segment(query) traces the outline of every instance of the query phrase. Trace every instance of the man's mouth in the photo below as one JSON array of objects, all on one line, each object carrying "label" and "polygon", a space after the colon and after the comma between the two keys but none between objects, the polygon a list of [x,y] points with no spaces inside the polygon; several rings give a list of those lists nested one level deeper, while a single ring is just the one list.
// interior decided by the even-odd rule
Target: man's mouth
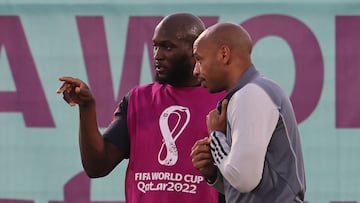
[{"label": "man's mouth", "polygon": [[155,68],[156,72],[160,73],[160,74],[165,72],[166,71],[166,67],[159,65],[155,65]]},{"label": "man's mouth", "polygon": [[204,85],[205,79],[204,78],[198,77],[197,79],[201,85],[202,86],[204,87],[205,83]]}]

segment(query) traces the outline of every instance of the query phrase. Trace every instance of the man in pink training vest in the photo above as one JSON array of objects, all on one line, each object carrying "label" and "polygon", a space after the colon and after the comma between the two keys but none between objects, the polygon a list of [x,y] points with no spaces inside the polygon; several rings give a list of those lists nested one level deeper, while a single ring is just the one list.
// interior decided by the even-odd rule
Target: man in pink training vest
[{"label": "man in pink training vest", "polygon": [[206,89],[201,87],[197,78],[193,76],[194,61],[192,53],[192,45],[195,40],[205,28],[203,22],[197,17],[188,13],[175,13],[164,18],[156,27],[153,37],[153,43],[156,75],[155,82],[147,85],[134,87],[122,100],[115,112],[113,120],[103,134],[98,130],[95,106],[95,100],[89,88],[83,81],[70,77],[59,77],[63,83],[57,92],[63,94],[66,101],[72,105],[78,104],[80,113],[80,125],[79,142],[82,162],[85,170],[89,177],[93,178],[106,176],[124,159],[129,159],[125,180],[125,195],[127,203],[197,203],[201,202],[214,203],[223,201],[215,189],[209,186],[200,173],[193,167],[190,155],[191,148],[196,141],[208,135],[205,118],[208,113],[224,95],[224,93],[210,94]]}]

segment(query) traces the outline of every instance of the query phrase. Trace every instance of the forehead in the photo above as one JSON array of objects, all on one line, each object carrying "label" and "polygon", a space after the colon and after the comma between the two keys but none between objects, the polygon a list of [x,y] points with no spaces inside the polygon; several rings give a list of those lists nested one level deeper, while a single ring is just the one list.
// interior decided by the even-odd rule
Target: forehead
[{"label": "forehead", "polygon": [[160,24],[155,28],[153,36],[153,41],[172,41],[181,40],[185,38],[186,36],[185,31],[184,31],[172,26]]},{"label": "forehead", "polygon": [[207,29],[203,31],[197,38],[194,43],[194,47],[195,45],[198,46],[203,46],[209,43],[208,40],[209,42],[209,30]]},{"label": "forehead", "polygon": [[206,38],[200,36],[194,43],[194,51],[198,52],[202,50],[206,49],[206,48],[208,44],[207,40],[206,39]]}]

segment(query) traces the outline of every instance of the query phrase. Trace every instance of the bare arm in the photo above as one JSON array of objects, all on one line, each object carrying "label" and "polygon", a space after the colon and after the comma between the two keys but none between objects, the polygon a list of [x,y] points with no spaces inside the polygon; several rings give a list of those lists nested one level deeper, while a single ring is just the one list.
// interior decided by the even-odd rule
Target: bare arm
[{"label": "bare arm", "polygon": [[96,177],[101,177],[107,175],[117,164],[123,160],[125,154],[120,149],[113,144],[104,140],[100,132],[97,124],[96,109],[96,103],[88,86],[82,81],[78,79],[70,77],[62,77],[58,79],[63,82],[62,86],[58,89],[57,93],[63,93],[65,100],[72,106],[78,104],[79,108],[80,125],[79,132],[79,143],[82,162],[84,169],[89,177],[95,178]]}]

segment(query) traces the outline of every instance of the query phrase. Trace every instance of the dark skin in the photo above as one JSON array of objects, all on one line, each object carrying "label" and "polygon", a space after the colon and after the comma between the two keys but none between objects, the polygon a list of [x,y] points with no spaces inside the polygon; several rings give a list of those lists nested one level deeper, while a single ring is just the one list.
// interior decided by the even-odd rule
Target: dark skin
[{"label": "dark skin", "polygon": [[59,80],[64,82],[57,92],[60,93],[62,92],[66,101],[72,106],[78,103],[79,109],[80,124],[79,133],[79,143],[82,162],[84,169],[90,178],[101,177],[106,175],[111,172],[114,167],[124,159],[125,155],[126,154],[113,144],[104,140],[98,128],[96,114],[96,102],[88,86],[82,81],[78,79],[70,77],[60,77]]},{"label": "dark skin", "polygon": [[198,86],[199,84],[196,77],[193,74],[193,70],[195,63],[192,52],[192,44],[196,37],[196,32],[190,31],[188,25],[178,18],[168,18],[158,24],[154,31],[153,42],[155,65],[156,74],[155,77],[155,81],[164,84],[169,84],[176,87],[183,87]]},{"label": "dark skin", "polygon": [[[155,65],[156,73],[155,80],[160,83],[167,84],[178,87],[187,87],[200,85],[196,78],[192,73],[195,62],[192,56],[192,45],[197,36],[203,31],[204,26],[200,20],[193,15],[180,13],[171,15],[166,17],[159,23],[154,32],[153,40]],[[79,133],[79,142],[82,162],[84,169],[88,176],[93,178],[105,176],[111,172],[125,157],[125,152],[113,144],[105,140],[100,132],[97,124],[96,109],[96,101],[90,89],[86,83],[79,79],[71,77],[60,77],[59,80],[63,83],[56,92],[63,95],[64,99],[72,106],[78,105],[79,109],[80,124]]]}]

